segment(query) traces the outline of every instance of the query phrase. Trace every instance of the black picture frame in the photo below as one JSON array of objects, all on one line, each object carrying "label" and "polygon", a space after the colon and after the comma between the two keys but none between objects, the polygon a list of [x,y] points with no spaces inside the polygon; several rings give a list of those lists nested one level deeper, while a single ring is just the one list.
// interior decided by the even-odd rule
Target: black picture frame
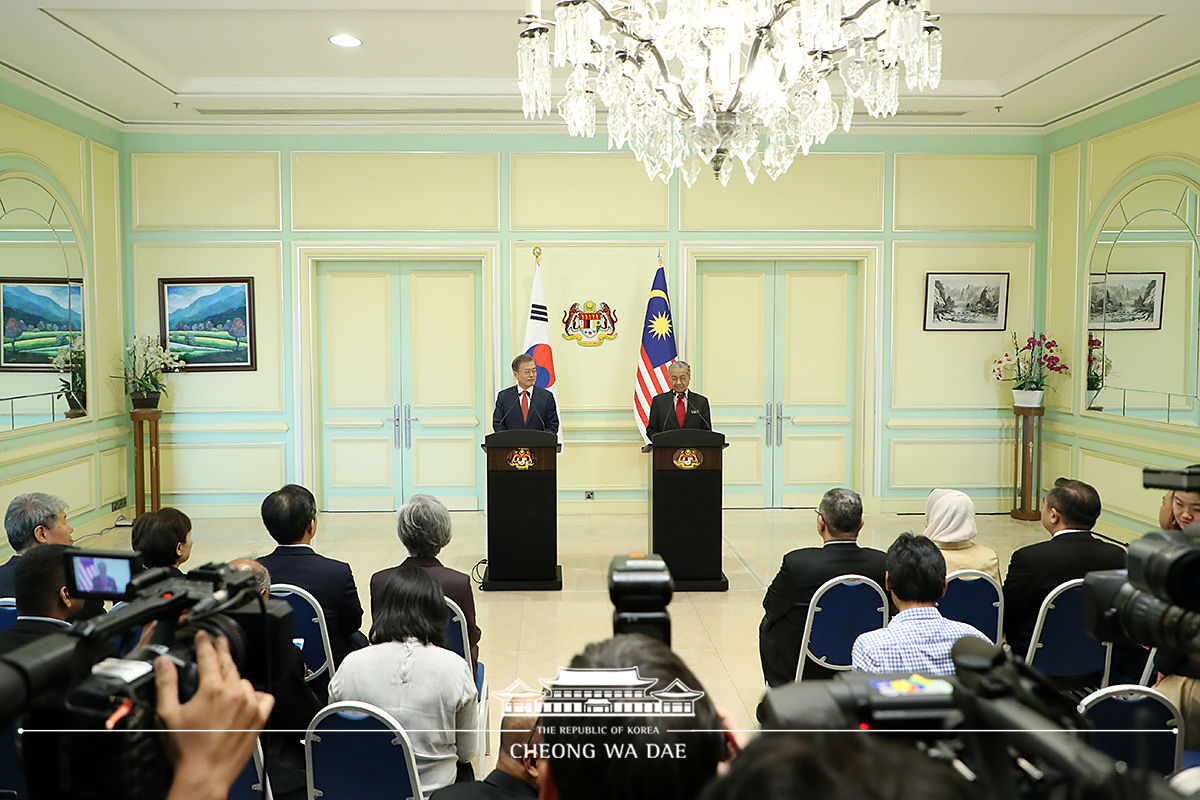
[{"label": "black picture frame", "polygon": [[204,278],[158,278],[160,343],[164,349],[170,349],[184,359],[184,372],[256,371],[257,367],[256,355],[257,335],[254,310],[254,282],[252,277],[208,277]]},{"label": "black picture frame", "polygon": [[1009,273],[948,272],[926,273],[924,318],[924,331],[1003,331],[1007,329]]},{"label": "black picture frame", "polygon": [[[79,278],[5,277],[0,279],[0,372],[60,372],[51,361],[61,347],[69,346],[71,336],[84,336],[86,325],[84,314],[83,280]],[[38,314],[36,309],[28,308],[29,318],[23,318],[21,313],[14,310],[17,301],[10,301],[10,293],[28,287],[61,287],[66,290],[68,306],[64,307],[67,328],[56,327],[44,329],[45,336],[54,336],[53,343],[48,340],[45,348],[40,348],[37,360],[21,360],[14,345],[17,337],[27,338],[44,332],[40,329],[34,330],[30,325]],[[71,327],[73,321],[70,315],[76,310],[71,298],[75,293],[79,296],[78,311],[79,323],[77,328]],[[10,336],[10,324],[14,329],[23,328],[16,336]],[[53,348],[53,353],[48,352],[46,348]],[[40,319],[43,324],[49,320]]]}]

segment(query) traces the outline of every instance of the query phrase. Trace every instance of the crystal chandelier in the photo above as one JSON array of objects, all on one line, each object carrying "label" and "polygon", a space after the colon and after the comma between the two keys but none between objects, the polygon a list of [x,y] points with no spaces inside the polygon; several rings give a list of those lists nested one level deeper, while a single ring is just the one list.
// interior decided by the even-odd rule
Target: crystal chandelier
[{"label": "crystal chandelier", "polygon": [[[849,132],[856,99],[873,118],[896,113],[901,63],[908,90],[936,88],[940,80],[942,45],[936,17],[925,9],[929,0],[608,0],[557,0],[553,20],[541,19],[540,0],[528,0],[518,44],[519,85],[526,119],[550,114],[551,66],[572,68],[557,110],[573,136],[591,137],[595,135],[597,99],[607,108],[608,148],[629,147],[652,179],[668,181],[676,168],[690,187],[707,164],[724,186],[739,159],[751,184],[763,167],[773,180],[788,170],[797,153],[807,154],[813,143],[822,144],[839,123]],[[841,101],[836,100],[828,78],[836,71],[841,79]],[[552,56],[549,28],[556,30]]]}]

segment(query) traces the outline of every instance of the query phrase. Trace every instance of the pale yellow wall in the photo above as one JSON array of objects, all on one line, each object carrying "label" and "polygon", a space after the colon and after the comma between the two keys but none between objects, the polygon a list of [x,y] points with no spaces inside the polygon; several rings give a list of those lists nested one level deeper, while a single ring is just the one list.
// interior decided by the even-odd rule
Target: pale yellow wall
[{"label": "pale yellow wall", "polygon": [[124,414],[127,407],[122,383],[109,377],[120,373],[123,350],[123,313],[118,163],[118,155],[116,151],[93,142],[91,146],[92,180],[92,195],[94,206],[93,250],[94,278],[90,286],[94,299],[92,307],[103,313],[93,314],[88,323],[94,365],[89,394],[93,413],[102,418]]},{"label": "pale yellow wall", "polygon": [[628,153],[574,154],[548,153],[519,153],[510,155],[511,230],[665,230],[667,226],[668,190],[662,182],[647,180],[642,166]]},{"label": "pale yellow wall", "polygon": [[299,152],[292,154],[292,217],[295,230],[499,230],[499,156],[495,153],[345,153]]},{"label": "pale yellow wall", "polygon": [[0,104],[0,154],[15,153],[33,158],[50,170],[65,187],[73,204],[86,221],[90,213],[87,194],[85,161],[86,141],[83,137]]},{"label": "pale yellow wall", "polygon": [[185,153],[134,153],[131,158],[133,221],[134,230],[178,229],[183,230],[279,230],[281,226],[280,205],[280,154],[276,152],[189,152]]},{"label": "pale yellow wall", "polygon": [[[1079,256],[1078,237],[1080,158],[1082,149],[1078,144],[1052,154],[1050,161],[1050,179],[1048,245],[1048,291],[1046,334],[1059,344],[1062,359],[1079,369],[1086,369],[1086,362],[1080,366],[1075,356],[1078,333],[1077,287],[1079,279],[1078,260]],[[1064,386],[1063,390],[1047,393],[1046,404],[1048,408],[1069,411],[1074,407],[1075,395]]]},{"label": "pale yellow wall", "polygon": [[1036,224],[1037,157],[1032,155],[980,155],[898,154],[895,158],[895,185],[893,212],[895,230],[1004,230],[1033,231]]},{"label": "pale yellow wall", "polygon": [[739,164],[728,186],[723,187],[708,174],[701,174],[693,186],[681,190],[681,230],[811,230],[826,231],[849,230],[878,231],[883,227],[884,157],[880,154],[843,154],[813,153],[795,161],[790,169],[774,182],[764,173],[750,186]]},{"label": "pale yellow wall", "polygon": [[[933,409],[956,408],[995,409],[1011,407],[1011,384],[993,382],[990,370],[991,360],[1011,348],[1011,332],[1027,333],[1032,327],[1034,279],[1034,245],[1030,243],[995,243],[953,244],[897,243],[894,248],[893,273],[892,374],[892,407],[908,409]],[[1009,273],[1007,331],[982,331],[956,332],[923,330],[927,272],[950,272]]]}]

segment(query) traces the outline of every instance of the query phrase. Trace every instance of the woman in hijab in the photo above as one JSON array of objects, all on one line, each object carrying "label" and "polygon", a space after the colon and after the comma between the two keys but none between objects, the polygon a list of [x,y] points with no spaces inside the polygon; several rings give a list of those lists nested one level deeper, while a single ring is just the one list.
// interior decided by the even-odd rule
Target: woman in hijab
[{"label": "woman in hijab", "polygon": [[934,541],[944,556],[948,574],[960,569],[973,569],[987,573],[999,583],[1000,579],[998,560],[995,550],[972,541],[977,533],[974,504],[970,497],[961,491],[945,489],[934,489],[927,500],[926,509],[926,528],[923,535]]}]

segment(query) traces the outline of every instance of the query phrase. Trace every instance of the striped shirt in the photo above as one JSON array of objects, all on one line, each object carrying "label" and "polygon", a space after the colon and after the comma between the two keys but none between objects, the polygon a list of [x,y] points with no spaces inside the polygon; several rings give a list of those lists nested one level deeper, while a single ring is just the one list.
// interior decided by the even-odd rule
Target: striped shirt
[{"label": "striped shirt", "polygon": [[855,641],[852,652],[852,665],[855,670],[877,673],[905,672],[909,671],[938,675],[952,675],[955,671],[950,652],[952,645],[962,636],[973,636],[989,641],[988,637],[970,625],[943,618],[936,607],[923,606],[903,610],[891,619],[887,627],[862,634]]}]

